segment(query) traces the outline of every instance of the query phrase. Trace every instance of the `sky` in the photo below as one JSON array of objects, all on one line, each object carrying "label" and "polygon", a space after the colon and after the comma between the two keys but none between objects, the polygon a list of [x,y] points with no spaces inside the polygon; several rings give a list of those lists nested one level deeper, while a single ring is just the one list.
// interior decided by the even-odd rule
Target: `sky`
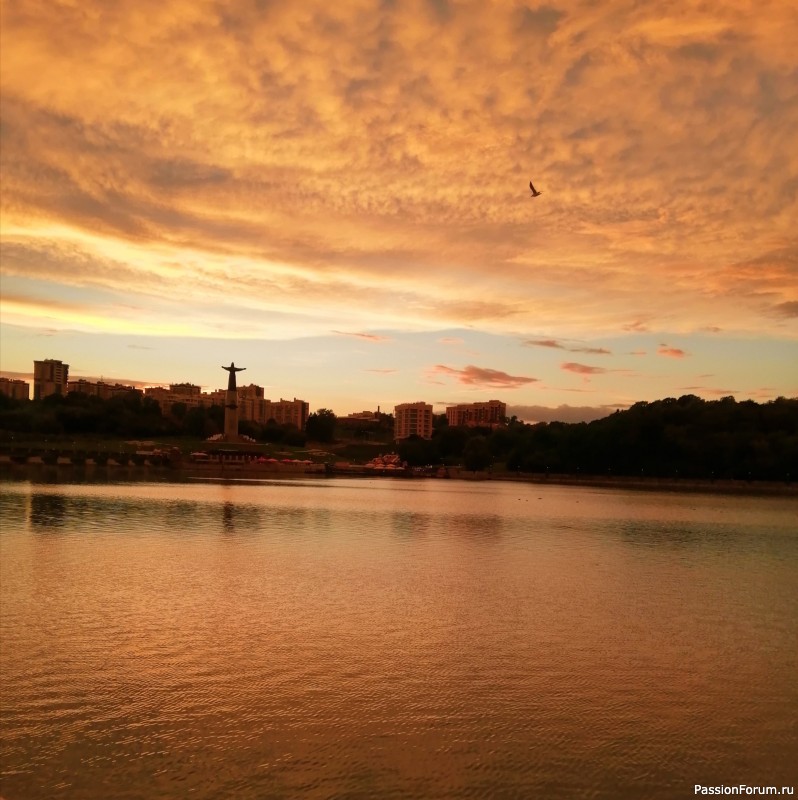
[{"label": "sky", "polygon": [[728,395],[761,402],[798,393],[798,5],[782,0],[600,0],[517,2],[513,0],[300,0],[291,4],[274,0],[0,0],[0,369],[4,376],[30,379],[33,359],[55,358],[70,364],[70,375],[147,386],[190,381],[209,391],[226,386],[222,364],[245,366],[237,381],[263,386],[269,399],[298,398],[342,414],[422,400],[441,413],[447,405],[497,399],[524,421],[590,420],[640,401],[694,394],[709,400]]}]

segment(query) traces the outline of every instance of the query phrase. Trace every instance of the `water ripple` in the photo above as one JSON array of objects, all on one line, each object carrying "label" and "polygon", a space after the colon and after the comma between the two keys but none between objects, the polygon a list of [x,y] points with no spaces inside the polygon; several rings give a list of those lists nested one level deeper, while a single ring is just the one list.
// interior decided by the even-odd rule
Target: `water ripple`
[{"label": "water ripple", "polygon": [[669,797],[691,794],[696,781],[798,783],[789,757],[798,747],[796,670],[798,534],[793,505],[775,499],[656,496],[548,487],[465,485],[457,482],[303,481],[242,485],[4,485],[0,487],[0,673],[3,677],[0,749],[4,798],[87,798],[368,798]]}]

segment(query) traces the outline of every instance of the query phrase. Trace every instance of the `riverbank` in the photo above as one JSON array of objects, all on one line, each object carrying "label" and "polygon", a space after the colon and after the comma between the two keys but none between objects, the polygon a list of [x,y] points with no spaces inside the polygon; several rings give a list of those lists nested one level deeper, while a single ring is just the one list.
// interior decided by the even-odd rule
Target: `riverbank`
[{"label": "riverbank", "polygon": [[512,482],[540,485],[580,486],[587,488],[605,488],[622,490],[794,497],[798,500],[798,483],[733,480],[707,480],[676,478],[513,473],[495,472],[471,472],[458,468],[426,473],[413,470],[337,470],[322,463],[194,463],[188,462],[170,466],[163,463],[147,461],[118,463],[112,460],[103,464],[90,462],[72,463],[68,458],[59,458],[56,463],[47,463],[35,458],[22,462],[0,455],[0,478],[49,482],[84,480],[138,480],[177,481],[201,479],[246,480],[307,477],[446,480]]}]

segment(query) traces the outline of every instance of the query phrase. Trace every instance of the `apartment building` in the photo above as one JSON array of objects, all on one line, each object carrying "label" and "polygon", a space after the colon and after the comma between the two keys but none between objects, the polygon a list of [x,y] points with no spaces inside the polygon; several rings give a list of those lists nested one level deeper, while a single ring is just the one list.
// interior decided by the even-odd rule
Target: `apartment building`
[{"label": "apartment building", "polygon": [[446,408],[447,421],[449,426],[484,427],[496,427],[504,423],[506,418],[506,404],[497,400],[491,400],[486,402],[477,402],[469,404],[460,404]]},{"label": "apartment building", "polygon": [[210,395],[201,393],[201,387],[190,383],[170,384],[168,390],[164,387],[148,387],[144,389],[145,396],[157,400],[163,412],[169,412],[174,404],[181,403],[190,408],[211,405]]},{"label": "apartment building", "polygon": [[[277,402],[264,397],[264,388],[253,384],[247,386],[237,387],[238,419],[264,424],[272,420],[281,425],[288,424],[295,426],[298,430],[303,430],[309,415],[309,404],[305,401],[295,398],[291,400],[281,399]],[[217,390],[206,396],[212,404],[224,406],[226,402],[226,390]]]},{"label": "apartment building", "polygon": [[34,360],[34,390],[33,399],[38,400],[53,394],[60,394],[65,395],[67,391],[69,365],[54,359],[46,359],[39,361]]},{"label": "apartment building", "polygon": [[406,403],[395,406],[394,411],[394,438],[398,440],[414,435],[427,439],[432,438],[433,422],[432,405],[419,400],[419,402]]},{"label": "apartment building", "polygon": [[295,426],[300,430],[304,430],[309,414],[309,404],[305,401],[295,398],[292,400],[286,400],[282,398],[278,401],[265,400],[265,422],[272,418],[279,424],[289,424]]},{"label": "apartment building", "polygon": [[2,377],[0,380],[0,393],[14,399],[23,400],[30,400],[30,384],[25,381],[17,379],[11,379]]},{"label": "apartment building", "polygon": [[106,400],[118,395],[133,393],[142,394],[141,390],[131,386],[117,383],[113,384],[109,384],[102,381],[94,382],[83,379],[68,381],[67,386],[68,392],[78,392],[96,397]]}]

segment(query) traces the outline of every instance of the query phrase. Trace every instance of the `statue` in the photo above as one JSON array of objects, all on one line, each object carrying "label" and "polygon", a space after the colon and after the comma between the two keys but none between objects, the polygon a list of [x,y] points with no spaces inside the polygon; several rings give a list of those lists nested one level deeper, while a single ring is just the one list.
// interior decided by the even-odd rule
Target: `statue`
[{"label": "statue", "polygon": [[247,368],[236,368],[233,361],[229,367],[222,366],[222,368],[230,373],[228,383],[228,391],[236,391],[236,378],[235,373],[239,371],[243,371]]}]

